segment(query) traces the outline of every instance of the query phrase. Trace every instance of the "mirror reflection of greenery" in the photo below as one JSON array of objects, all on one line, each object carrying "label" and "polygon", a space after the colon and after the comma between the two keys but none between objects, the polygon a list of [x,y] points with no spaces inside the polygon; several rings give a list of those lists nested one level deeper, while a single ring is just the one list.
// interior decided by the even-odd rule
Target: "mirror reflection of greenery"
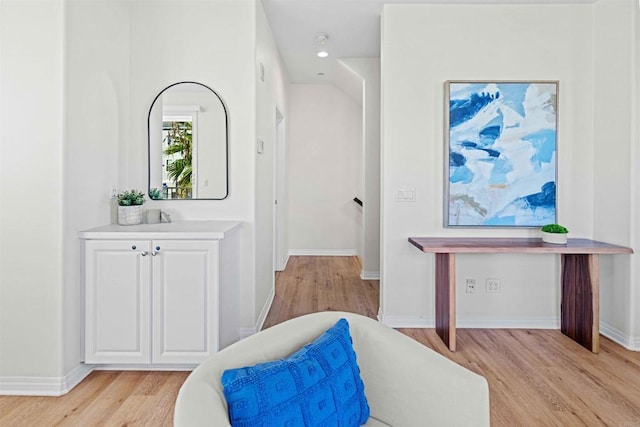
[{"label": "mirror reflection of greenery", "polygon": [[192,151],[193,147],[192,142],[192,122],[174,121],[168,131],[166,139],[168,146],[164,151],[164,155],[173,155],[178,154],[181,158],[174,159],[167,167],[167,172],[170,179],[174,181],[177,189],[177,196],[183,199],[190,198],[192,191]]}]

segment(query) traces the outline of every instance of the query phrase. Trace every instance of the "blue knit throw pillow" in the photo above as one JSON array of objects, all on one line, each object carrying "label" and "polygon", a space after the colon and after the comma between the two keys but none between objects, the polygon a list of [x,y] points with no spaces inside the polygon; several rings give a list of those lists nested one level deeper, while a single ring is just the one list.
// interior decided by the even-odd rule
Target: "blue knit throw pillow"
[{"label": "blue knit throw pillow", "polygon": [[285,359],[258,364],[254,366],[227,370],[223,374],[221,379],[229,409],[229,415],[232,426],[250,427],[257,426],[311,427],[316,426],[359,426],[365,423],[369,416],[369,410],[349,330],[349,325],[346,319],[340,319],[336,324],[314,341]]}]

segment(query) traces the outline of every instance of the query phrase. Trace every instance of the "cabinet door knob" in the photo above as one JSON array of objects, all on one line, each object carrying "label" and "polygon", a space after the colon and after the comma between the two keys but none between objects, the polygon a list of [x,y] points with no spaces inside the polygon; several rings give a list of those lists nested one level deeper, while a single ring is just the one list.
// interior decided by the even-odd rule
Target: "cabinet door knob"
[{"label": "cabinet door knob", "polygon": [[152,256],[155,256],[159,254],[159,252],[157,251],[152,251]]},{"label": "cabinet door knob", "polygon": [[142,251],[141,254],[143,256],[147,256],[148,252],[146,251]]}]

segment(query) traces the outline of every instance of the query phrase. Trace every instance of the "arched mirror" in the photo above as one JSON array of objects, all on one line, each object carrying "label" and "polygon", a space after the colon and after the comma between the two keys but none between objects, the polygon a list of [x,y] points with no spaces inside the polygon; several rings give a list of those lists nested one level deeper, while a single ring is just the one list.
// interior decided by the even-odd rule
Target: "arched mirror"
[{"label": "arched mirror", "polygon": [[194,199],[222,200],[228,196],[228,121],[226,107],[217,93],[204,84],[186,81],[173,84],[165,88],[156,96],[151,105],[148,116],[148,141],[149,195],[152,199],[185,200]]}]

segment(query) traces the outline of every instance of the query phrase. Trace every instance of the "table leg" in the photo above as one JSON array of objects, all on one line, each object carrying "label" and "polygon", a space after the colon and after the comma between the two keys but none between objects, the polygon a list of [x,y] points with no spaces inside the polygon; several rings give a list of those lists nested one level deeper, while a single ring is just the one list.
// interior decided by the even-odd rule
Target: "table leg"
[{"label": "table leg", "polygon": [[452,352],[456,350],[455,298],[455,255],[447,253],[436,253],[435,256],[435,288],[436,310],[436,332]]},{"label": "table leg", "polygon": [[562,254],[562,274],[561,331],[566,335],[581,345],[595,353],[599,353],[599,270],[597,254]]}]

